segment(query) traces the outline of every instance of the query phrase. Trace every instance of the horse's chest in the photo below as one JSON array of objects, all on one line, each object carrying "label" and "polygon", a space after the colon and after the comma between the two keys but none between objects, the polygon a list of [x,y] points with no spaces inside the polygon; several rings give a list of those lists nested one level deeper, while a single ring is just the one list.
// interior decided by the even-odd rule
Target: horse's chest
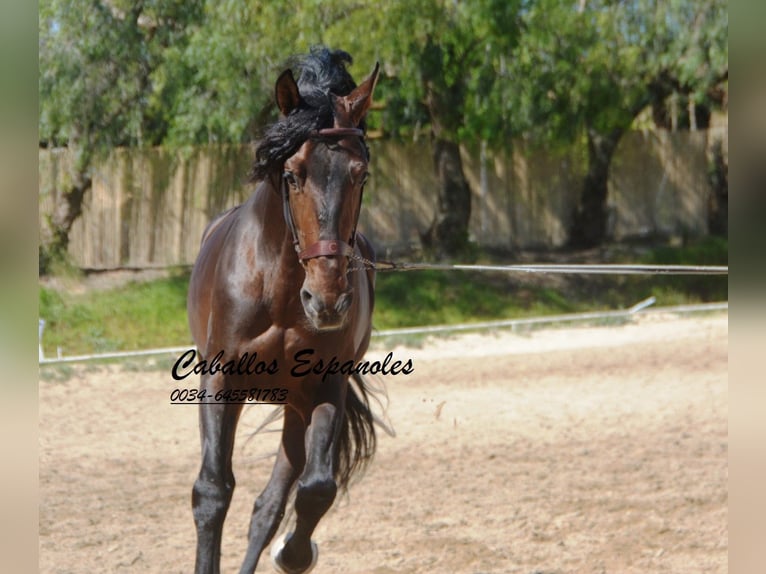
[{"label": "horse's chest", "polygon": [[321,334],[300,328],[286,328],[273,325],[259,335],[245,342],[239,349],[240,353],[257,354],[262,359],[270,363],[274,361],[279,367],[280,373],[285,374],[289,378],[303,378],[306,371],[307,362],[315,363],[320,362],[326,364],[332,360],[345,361],[354,359],[353,345],[343,344],[349,338],[333,332]]}]

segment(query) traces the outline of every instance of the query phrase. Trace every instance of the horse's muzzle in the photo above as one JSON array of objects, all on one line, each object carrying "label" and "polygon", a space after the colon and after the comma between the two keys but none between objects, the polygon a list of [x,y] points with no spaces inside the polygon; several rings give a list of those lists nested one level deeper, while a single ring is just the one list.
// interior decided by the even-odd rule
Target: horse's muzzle
[{"label": "horse's muzzle", "polygon": [[353,292],[350,290],[345,291],[336,297],[322,297],[314,294],[305,287],[300,290],[301,301],[305,312],[313,327],[318,331],[328,331],[342,328],[345,324],[353,298]]}]

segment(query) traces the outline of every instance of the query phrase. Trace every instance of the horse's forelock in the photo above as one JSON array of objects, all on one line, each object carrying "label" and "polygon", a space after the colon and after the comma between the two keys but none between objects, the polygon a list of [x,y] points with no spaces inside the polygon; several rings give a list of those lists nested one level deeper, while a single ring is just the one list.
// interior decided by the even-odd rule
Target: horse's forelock
[{"label": "horse's forelock", "polygon": [[297,82],[303,103],[285,118],[282,118],[267,128],[256,149],[256,158],[251,173],[252,180],[260,180],[281,169],[285,161],[295,153],[306,140],[312,131],[333,126],[333,106],[332,95],[341,96],[347,95],[357,86],[345,66],[352,63],[352,58],[348,53],[341,50],[330,50],[324,47],[314,47],[308,54],[290,59],[291,65],[300,71]]},{"label": "horse's forelock", "polygon": [[309,54],[299,57],[296,62],[300,74],[297,82],[302,95],[306,93],[309,97],[320,94],[334,94],[340,96],[346,96],[357,86],[352,77],[348,72],[346,66],[352,63],[353,59],[347,52],[340,50],[330,50],[324,47],[313,47]]}]

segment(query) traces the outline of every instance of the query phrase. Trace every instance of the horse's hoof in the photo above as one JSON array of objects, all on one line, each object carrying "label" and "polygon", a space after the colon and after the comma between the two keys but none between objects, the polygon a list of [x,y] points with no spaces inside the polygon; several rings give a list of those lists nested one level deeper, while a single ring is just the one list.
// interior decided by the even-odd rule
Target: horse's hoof
[{"label": "horse's hoof", "polygon": [[318,548],[315,542],[311,541],[311,545],[312,559],[310,564],[304,569],[291,569],[281,563],[281,553],[285,545],[289,533],[283,533],[272,543],[270,553],[272,564],[277,572],[281,574],[308,574],[316,566],[318,559]]}]

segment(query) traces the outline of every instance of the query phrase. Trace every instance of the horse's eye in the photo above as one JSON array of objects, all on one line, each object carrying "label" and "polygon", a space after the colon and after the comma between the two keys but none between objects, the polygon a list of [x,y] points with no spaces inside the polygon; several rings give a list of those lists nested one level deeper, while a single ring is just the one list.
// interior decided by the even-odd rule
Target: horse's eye
[{"label": "horse's eye", "polygon": [[368,181],[369,177],[370,174],[367,172],[365,172],[362,178],[361,185],[361,187],[364,187]]},{"label": "horse's eye", "polygon": [[296,177],[294,173],[290,171],[285,171],[283,175],[283,178],[291,187],[296,188],[298,187],[298,182]]}]

